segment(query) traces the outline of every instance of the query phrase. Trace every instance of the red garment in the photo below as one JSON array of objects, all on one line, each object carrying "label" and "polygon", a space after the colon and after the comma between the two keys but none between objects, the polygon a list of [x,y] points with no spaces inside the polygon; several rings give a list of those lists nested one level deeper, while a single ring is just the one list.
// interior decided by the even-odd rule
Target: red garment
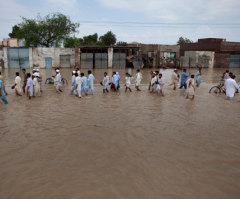
[{"label": "red garment", "polygon": [[189,80],[189,84],[188,87],[190,87],[192,83],[192,80]]}]

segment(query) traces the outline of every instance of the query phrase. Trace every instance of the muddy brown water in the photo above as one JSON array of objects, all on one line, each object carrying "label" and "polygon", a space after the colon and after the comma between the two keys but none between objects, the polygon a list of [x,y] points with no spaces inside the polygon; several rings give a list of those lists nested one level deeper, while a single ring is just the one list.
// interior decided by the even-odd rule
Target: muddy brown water
[{"label": "muddy brown water", "polygon": [[[0,199],[134,199],[214,199],[240,199],[240,97],[238,93],[232,102],[226,101],[224,95],[212,95],[207,92],[211,86],[217,84],[224,69],[205,69],[202,76],[203,82],[196,92],[196,100],[185,100],[185,90],[178,90],[174,91],[167,85],[170,80],[172,70],[161,70],[165,81],[165,98],[147,92],[150,70],[143,70],[142,92],[125,93],[123,87],[124,82],[122,80],[120,92],[103,95],[100,84],[104,70],[94,70],[96,96],[90,95],[81,99],[69,95],[71,76],[71,69],[62,69],[61,73],[69,82],[62,95],[56,94],[52,85],[44,85],[42,96],[28,101],[26,96],[16,97],[11,87],[13,83],[16,70],[5,70],[4,75],[8,94],[8,105],[0,104]],[[44,79],[51,76],[51,70],[40,70]],[[237,76],[237,81],[240,81],[240,68],[232,70]],[[127,70],[119,70],[122,78]],[[192,73],[197,72],[193,68]]]}]

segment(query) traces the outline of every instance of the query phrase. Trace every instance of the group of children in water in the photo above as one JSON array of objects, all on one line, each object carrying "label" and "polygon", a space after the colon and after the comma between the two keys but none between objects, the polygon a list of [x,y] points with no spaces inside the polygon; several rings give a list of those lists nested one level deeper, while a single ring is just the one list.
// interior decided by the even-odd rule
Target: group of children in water
[{"label": "group of children in water", "polygon": [[[196,87],[199,87],[201,83],[201,68],[199,68],[196,74],[196,80],[194,74],[187,74],[186,69],[183,69],[183,71],[181,75],[181,78],[180,85],[179,89],[182,89],[183,87],[187,90],[186,94],[186,98],[192,97],[193,100],[195,96],[195,93]],[[173,90],[176,90],[176,88],[180,79],[180,75],[178,73],[177,69],[174,69],[173,74],[172,72],[171,83],[168,85],[171,86],[173,85]]]},{"label": "group of children in water", "polygon": [[[30,100],[33,97],[41,96],[42,88],[42,78],[39,69],[33,69],[32,76],[30,73],[26,73],[26,69],[22,69],[24,77],[23,86],[21,86],[21,78],[18,71],[16,74],[15,83],[12,87],[15,91],[16,95],[20,96],[26,92]],[[86,77],[84,73],[81,73],[78,67],[72,72],[72,82],[70,91],[70,95],[75,95],[80,98],[84,95],[87,95],[90,89],[93,95],[95,94],[94,87],[94,82],[95,78],[93,75],[91,70],[88,71],[88,77]],[[190,79],[185,68],[181,76],[180,90],[183,86],[187,91],[187,99],[190,95],[194,100],[195,84],[199,86],[201,82],[201,67],[196,74],[197,77],[195,81],[194,75],[190,75]],[[111,83],[107,72],[104,72],[104,76],[102,81],[100,83],[103,87],[103,93],[109,93],[109,86],[112,91],[117,92],[120,88],[120,76],[118,72],[112,72],[112,79]],[[151,76],[148,89],[152,93],[157,93],[162,96],[164,96],[163,88],[165,84],[162,77],[163,75],[158,71],[152,72],[151,70]],[[142,74],[138,68],[134,76],[132,76],[128,73],[125,74],[125,92],[132,92],[131,86],[133,79],[135,82],[135,87],[137,91],[141,91],[140,86],[142,79]],[[56,74],[52,78],[57,93],[62,93],[62,78],[59,69],[55,69]],[[175,91],[179,81],[179,76],[176,68],[173,72],[170,87],[172,84]],[[1,98],[5,93],[7,96],[7,92],[4,90],[4,85],[1,81],[0,85],[2,90],[1,93]]]},{"label": "group of children in water", "polygon": [[[103,93],[109,92],[108,88],[110,85],[111,90],[115,92],[119,90],[120,86],[120,77],[119,73],[114,71],[112,74],[112,82],[110,82],[110,79],[107,73],[108,72],[104,72],[104,77],[102,81],[100,83],[103,87]],[[134,80],[135,80],[135,87],[137,91],[141,91],[139,87],[142,79],[142,75],[139,69],[136,71],[136,75],[133,77],[128,73],[125,74],[125,92],[129,91],[132,92],[131,85],[131,81]]]}]

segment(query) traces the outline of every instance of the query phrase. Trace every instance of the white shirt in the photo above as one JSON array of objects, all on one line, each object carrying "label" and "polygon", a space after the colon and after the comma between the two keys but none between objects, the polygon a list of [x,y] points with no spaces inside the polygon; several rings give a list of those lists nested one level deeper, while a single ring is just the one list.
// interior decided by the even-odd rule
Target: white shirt
[{"label": "white shirt", "polygon": [[157,81],[157,77],[156,76],[152,78],[151,82],[151,86],[153,86]]},{"label": "white shirt", "polygon": [[81,88],[82,81],[81,77],[77,76],[79,77],[76,77],[76,85],[79,85],[77,86]]},{"label": "white shirt", "polygon": [[136,75],[136,81],[141,81],[142,79],[142,75],[139,71]]},{"label": "white shirt", "polygon": [[60,73],[58,73],[55,78],[55,83],[57,84],[61,84],[61,78],[62,80]]},{"label": "white shirt", "polygon": [[240,90],[240,89],[238,85],[234,79],[230,78],[229,78],[225,80],[224,86],[226,90],[226,96],[232,98],[234,97],[235,91],[237,88],[239,92]]},{"label": "white shirt", "polygon": [[116,74],[114,75],[113,75],[112,79],[112,83],[115,85],[119,84],[118,83],[118,78]]},{"label": "white shirt", "polygon": [[128,86],[128,88],[131,84],[131,77],[125,77],[126,82],[126,86]]},{"label": "white shirt", "polygon": [[103,83],[104,86],[108,81],[109,83],[109,76],[104,76],[103,80],[102,84]]}]

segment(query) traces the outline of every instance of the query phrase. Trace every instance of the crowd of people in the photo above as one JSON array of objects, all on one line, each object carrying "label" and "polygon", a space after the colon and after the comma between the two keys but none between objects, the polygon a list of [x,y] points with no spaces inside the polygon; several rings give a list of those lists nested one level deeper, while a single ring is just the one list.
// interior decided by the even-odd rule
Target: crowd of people
[{"label": "crowd of people", "polygon": [[[14,84],[11,89],[14,89],[17,96],[21,96],[26,93],[29,99],[36,97],[41,96],[42,88],[42,77],[39,69],[33,69],[32,73],[26,73],[26,69],[22,69],[23,77],[23,84],[20,82],[22,81],[19,72],[16,72],[16,75]],[[186,93],[186,98],[194,99],[196,88],[200,86],[201,82],[201,68],[198,68],[196,75],[192,74],[187,74],[187,70],[184,68],[180,78],[180,76],[177,69],[174,69],[171,78],[171,82],[168,86],[172,86],[175,91],[180,81],[179,89],[185,88],[187,92]],[[81,73],[78,67],[72,72],[72,82],[70,90],[70,95],[75,95],[80,98],[87,95],[90,90],[93,95],[95,94],[94,87],[94,83],[95,77],[89,69],[87,78],[84,73]],[[104,72],[103,79],[100,83],[103,88],[103,93],[108,93],[110,89],[114,92],[118,92],[120,88],[120,77],[119,73],[114,71],[112,74],[111,82],[109,76],[107,72]],[[163,79],[163,75],[157,71],[150,71],[150,80],[148,90],[152,93],[156,93],[164,97],[164,90],[163,90],[165,83]],[[234,96],[236,89],[240,91],[239,87],[235,80],[235,75],[227,70],[222,77],[222,81],[226,90],[226,95],[228,100],[231,100]],[[133,76],[128,73],[125,74],[125,92],[132,92],[131,86],[133,81],[135,81],[135,87],[137,91],[141,91],[140,87],[142,79],[142,74],[138,68],[135,75]],[[60,69],[55,69],[56,74],[52,76],[52,80],[57,93],[59,94],[63,92],[62,87],[62,79]],[[0,71],[0,97],[2,101],[6,104],[8,103],[6,98],[7,94],[4,84],[4,80]]]}]

